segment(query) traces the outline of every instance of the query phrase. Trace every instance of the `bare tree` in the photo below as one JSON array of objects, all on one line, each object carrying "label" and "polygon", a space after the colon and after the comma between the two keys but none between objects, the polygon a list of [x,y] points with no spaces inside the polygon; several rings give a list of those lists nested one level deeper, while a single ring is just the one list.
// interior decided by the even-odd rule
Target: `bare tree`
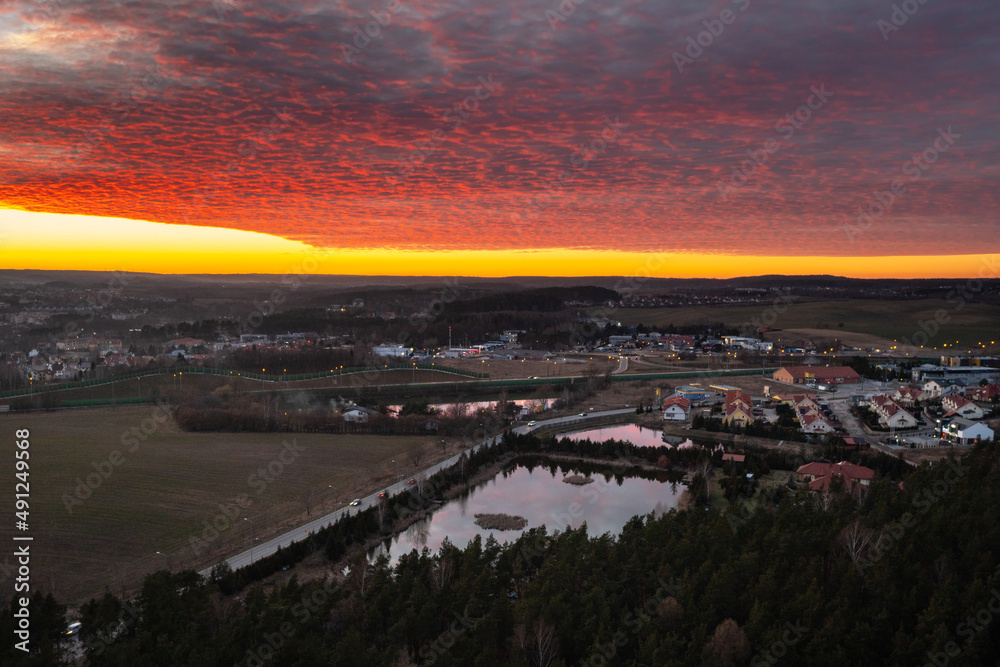
[{"label": "bare tree", "polygon": [[300,500],[305,508],[307,512],[307,516],[311,515],[311,510],[313,498],[314,493],[312,487],[307,487],[303,489],[300,495]]},{"label": "bare tree", "polygon": [[725,619],[716,629],[712,637],[705,646],[703,658],[703,664],[712,667],[733,667],[744,662],[749,656],[751,652],[751,646],[744,632],[733,619]]},{"label": "bare tree", "polygon": [[713,469],[711,459],[704,459],[698,464],[696,469],[698,474],[701,474],[705,481],[705,489],[706,499],[710,501],[711,493],[711,488],[710,477],[713,473]]},{"label": "bare tree", "polygon": [[413,442],[408,448],[406,452],[407,460],[415,467],[419,466],[423,458],[423,450],[420,443]]},{"label": "bare tree", "polygon": [[825,512],[829,512],[833,505],[835,498],[834,494],[828,490],[823,490],[813,496],[814,502],[817,508]]},{"label": "bare tree", "polygon": [[385,532],[385,520],[389,513],[388,508],[388,491],[386,490],[378,500],[376,506],[379,522],[379,529],[381,532]]},{"label": "bare tree", "polygon": [[433,565],[431,570],[432,582],[436,591],[442,590],[450,581],[453,575],[454,569],[451,559],[447,558],[439,558]]},{"label": "bare tree", "polygon": [[872,530],[863,525],[860,519],[856,519],[845,527],[838,535],[837,542],[844,550],[853,563],[856,563],[866,555],[874,545],[878,535]]},{"label": "bare tree", "polygon": [[535,621],[529,630],[525,625],[518,625],[514,630],[514,640],[530,660],[532,665],[539,667],[548,667],[554,660],[558,651],[558,640],[555,635],[555,629],[540,619]]}]

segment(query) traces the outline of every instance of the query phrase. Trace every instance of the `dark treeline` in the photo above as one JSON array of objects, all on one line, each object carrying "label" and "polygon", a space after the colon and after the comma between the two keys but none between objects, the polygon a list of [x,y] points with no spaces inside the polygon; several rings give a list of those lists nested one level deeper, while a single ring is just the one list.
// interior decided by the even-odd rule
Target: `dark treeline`
[{"label": "dark treeline", "polygon": [[449,315],[479,312],[514,311],[532,311],[549,312],[564,309],[568,302],[579,302],[593,304],[619,300],[620,296],[616,291],[605,288],[592,286],[580,286],[578,287],[552,287],[521,291],[499,292],[464,300],[456,301],[446,307]]},{"label": "dark treeline", "polygon": [[[374,535],[388,534],[387,523],[421,510],[476,471],[510,454],[534,457],[541,451],[568,448],[634,456],[619,443],[575,443],[509,436],[497,447],[481,450],[430,481],[424,491],[394,497],[236,574],[217,567],[207,582],[192,572],[150,574],[135,600],[121,600],[109,593],[80,609],[89,666],[217,665],[350,666],[413,665],[551,667],[575,665],[926,665],[995,665],[1000,644],[1000,455],[994,447],[978,446],[961,457],[878,478],[863,495],[835,489],[822,497],[794,488],[772,502],[750,506],[736,496],[726,512],[698,507],[632,518],[618,537],[589,535],[586,530],[530,529],[509,545],[476,539],[463,549],[446,542],[437,553],[411,551],[392,569],[384,557],[369,565],[362,554],[349,554]],[[40,593],[31,600],[33,656],[26,658],[7,641],[0,655],[3,665],[60,665],[54,643],[65,621],[64,608]],[[267,591],[252,582],[312,552],[352,566],[345,576],[302,583],[294,576]],[[3,612],[0,631],[13,637],[13,605]],[[704,461],[706,449],[682,455]]]}]

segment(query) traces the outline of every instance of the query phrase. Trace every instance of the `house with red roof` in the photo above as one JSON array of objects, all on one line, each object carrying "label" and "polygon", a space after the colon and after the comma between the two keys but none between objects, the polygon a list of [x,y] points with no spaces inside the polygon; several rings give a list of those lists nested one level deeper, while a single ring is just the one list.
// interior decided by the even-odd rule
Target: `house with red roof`
[{"label": "house with red roof", "polygon": [[691,400],[679,395],[675,394],[666,399],[663,404],[663,419],[670,421],[681,421],[687,419],[690,410]]},{"label": "house with red roof", "polygon": [[809,489],[813,491],[824,491],[829,489],[831,483],[836,477],[843,480],[845,488],[850,489],[856,486],[868,486],[874,478],[874,471],[866,467],[843,461],[838,463],[820,462],[812,462],[799,467],[795,472],[800,482],[807,484]]},{"label": "house with red roof", "polygon": [[825,417],[822,413],[810,412],[800,419],[800,428],[803,432],[811,434],[819,434],[834,433],[836,429]]},{"label": "house with red roof", "polygon": [[946,411],[945,416],[959,416],[968,419],[974,420],[983,418],[984,412],[982,408],[963,396],[959,395],[945,396],[942,400],[942,406]]},{"label": "house with red roof", "polygon": [[727,424],[736,424],[741,426],[745,426],[754,421],[752,409],[745,407],[742,401],[736,401],[731,403],[727,403],[725,407],[725,415],[722,421]]},{"label": "house with red roof", "polygon": [[922,389],[914,387],[901,387],[893,394],[892,398],[899,404],[905,407],[911,407],[924,398],[929,398]]},{"label": "house with red roof", "polygon": [[986,403],[992,403],[1000,400],[1000,384],[992,383],[981,387],[976,388],[970,392],[967,391],[967,395],[974,401]]},{"label": "house with red roof", "polygon": [[893,400],[892,397],[885,395],[878,395],[872,397],[869,401],[872,410],[878,415],[880,423],[886,427],[899,429],[914,428],[918,425],[918,419]]}]

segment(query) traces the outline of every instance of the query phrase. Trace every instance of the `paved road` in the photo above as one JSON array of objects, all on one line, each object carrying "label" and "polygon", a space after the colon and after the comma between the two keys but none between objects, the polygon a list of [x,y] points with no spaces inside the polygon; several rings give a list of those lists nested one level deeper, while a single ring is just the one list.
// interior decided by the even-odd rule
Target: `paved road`
[{"label": "paved road", "polygon": [[[275,553],[279,546],[285,548],[294,542],[304,539],[310,534],[335,523],[346,514],[354,514],[371,506],[377,502],[381,490],[361,499],[360,506],[343,508],[304,524],[293,530],[253,546],[252,550],[242,552],[226,560],[230,567],[235,570]],[[574,415],[540,421],[533,427],[524,424],[510,429],[516,433],[523,434],[545,427],[579,425],[586,425],[587,421],[595,417],[635,413],[634,407],[584,413],[585,416]],[[413,479],[426,479],[441,470],[453,465],[459,461],[461,452],[418,473]],[[386,488],[391,496],[409,488],[408,480],[402,480]],[[476,445],[467,451],[475,451],[498,440],[502,434],[491,437]],[[206,568],[199,573],[208,577],[212,568]]]}]

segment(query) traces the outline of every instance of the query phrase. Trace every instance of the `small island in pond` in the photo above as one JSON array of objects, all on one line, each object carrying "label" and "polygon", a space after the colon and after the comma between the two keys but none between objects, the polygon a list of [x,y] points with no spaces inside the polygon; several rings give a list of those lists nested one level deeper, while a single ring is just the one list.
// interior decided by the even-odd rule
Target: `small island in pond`
[{"label": "small island in pond", "polygon": [[475,523],[484,529],[495,530],[521,530],[527,525],[527,521],[524,517],[505,514],[495,514],[481,513],[475,515]]},{"label": "small island in pond", "polygon": [[562,481],[565,483],[582,486],[588,484],[593,483],[594,480],[592,478],[579,475],[572,475],[565,477]]}]

